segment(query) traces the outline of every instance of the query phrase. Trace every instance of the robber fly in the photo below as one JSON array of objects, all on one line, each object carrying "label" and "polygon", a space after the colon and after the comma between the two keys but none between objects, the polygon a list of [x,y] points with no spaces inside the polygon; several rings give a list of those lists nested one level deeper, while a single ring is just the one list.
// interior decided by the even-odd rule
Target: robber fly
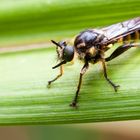
[{"label": "robber fly", "polygon": [[[50,86],[52,82],[53,82],[63,75],[63,65],[73,60],[75,52],[76,53],[77,53],[79,58],[84,61],[84,65],[81,70],[80,74],[79,81],[75,95],[75,96],[71,104],[69,104],[73,107],[77,107],[77,101],[82,82],[82,78],[89,66],[89,62],[94,64],[98,62],[101,62],[103,69],[103,73],[105,78],[110,85],[114,88],[114,89],[116,93],[119,86],[119,85],[114,84],[108,77],[107,73],[106,64],[105,62],[111,61],[113,59],[117,57],[129,49],[133,47],[140,47],[140,43],[136,43],[136,40],[140,39],[140,17],[138,17],[133,19],[122,22],[106,27],[99,29],[89,29],[82,32],[78,35],[76,37],[74,41],[74,45],[72,46],[66,45],[68,44],[64,41],[56,42],[52,40],[52,43],[56,45],[56,49],[60,63],[53,67],[53,69],[54,69],[60,66],[60,73],[57,77],[50,81],[48,81],[48,86]],[[120,42],[121,39],[122,41],[122,45],[117,48],[109,57],[105,58],[105,52],[110,49],[110,45],[114,45],[116,43]]]}]

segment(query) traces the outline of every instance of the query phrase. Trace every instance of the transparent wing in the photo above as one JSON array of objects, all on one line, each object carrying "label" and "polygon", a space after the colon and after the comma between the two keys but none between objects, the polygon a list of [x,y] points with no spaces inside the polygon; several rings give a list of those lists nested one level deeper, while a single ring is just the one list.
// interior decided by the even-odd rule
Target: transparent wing
[{"label": "transparent wing", "polygon": [[138,30],[139,32],[140,28],[140,17],[138,17],[136,18],[122,22],[116,24],[110,25],[112,26],[105,27],[101,29],[106,37],[107,39],[107,41],[102,43],[108,43],[114,40],[116,40],[127,35],[132,33]]}]

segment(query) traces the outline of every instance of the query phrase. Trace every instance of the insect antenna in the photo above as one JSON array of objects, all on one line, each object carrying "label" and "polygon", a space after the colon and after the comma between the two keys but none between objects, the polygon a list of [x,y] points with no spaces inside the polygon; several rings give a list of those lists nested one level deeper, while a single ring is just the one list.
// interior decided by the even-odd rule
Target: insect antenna
[{"label": "insect antenna", "polygon": [[60,63],[53,67],[51,68],[54,69],[58,67],[61,66],[61,65],[66,63],[65,59],[64,61],[60,62]]},{"label": "insect antenna", "polygon": [[62,49],[62,46],[58,43],[53,40],[51,40],[51,42]]}]

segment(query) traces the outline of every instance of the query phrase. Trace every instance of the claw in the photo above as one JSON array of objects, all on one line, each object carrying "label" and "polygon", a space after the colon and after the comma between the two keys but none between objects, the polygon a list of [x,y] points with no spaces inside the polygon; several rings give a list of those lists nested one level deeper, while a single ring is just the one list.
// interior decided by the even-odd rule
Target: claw
[{"label": "claw", "polygon": [[119,85],[115,85],[113,86],[115,91],[116,92],[117,92],[119,87],[121,86]]},{"label": "claw", "polygon": [[50,88],[51,86],[51,81],[48,81],[47,88]]},{"label": "claw", "polygon": [[74,101],[69,105],[74,108],[78,108],[77,103]]}]

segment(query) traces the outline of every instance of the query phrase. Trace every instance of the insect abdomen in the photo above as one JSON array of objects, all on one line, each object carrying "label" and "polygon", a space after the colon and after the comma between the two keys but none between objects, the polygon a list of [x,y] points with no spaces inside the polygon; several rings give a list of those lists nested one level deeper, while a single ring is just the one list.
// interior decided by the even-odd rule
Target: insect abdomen
[{"label": "insect abdomen", "polygon": [[136,30],[138,31],[135,31],[123,37],[121,37],[116,41],[119,43],[120,43],[124,44],[125,42],[125,44],[133,42],[137,42],[140,38],[140,30]]}]

